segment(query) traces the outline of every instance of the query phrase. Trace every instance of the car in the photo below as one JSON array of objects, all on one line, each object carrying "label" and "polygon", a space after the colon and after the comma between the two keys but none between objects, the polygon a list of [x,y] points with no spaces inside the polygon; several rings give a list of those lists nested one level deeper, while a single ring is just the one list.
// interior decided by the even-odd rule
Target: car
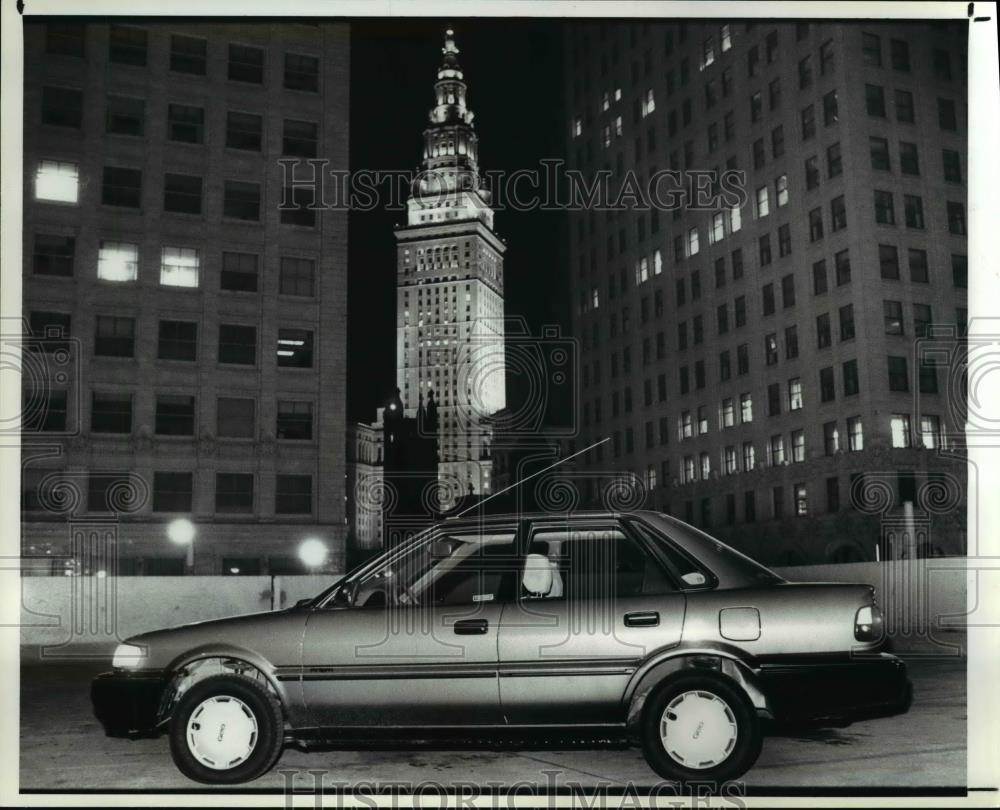
[{"label": "car", "polygon": [[912,691],[903,661],[883,651],[882,619],[872,586],[861,584],[792,583],[718,540],[670,516],[650,511],[472,517],[439,522],[335,582],[323,592],[287,609],[188,625],[134,636],[116,648],[112,670],[92,682],[93,710],[109,736],[133,738],[168,733],[173,760],[183,774],[200,783],[234,784],[253,780],[272,768],[286,745],[307,749],[380,743],[401,746],[442,740],[493,745],[554,745],[564,739],[637,744],[656,774],[683,785],[722,783],[745,774],[759,756],[764,734],[792,724],[841,724],[908,711]]}]

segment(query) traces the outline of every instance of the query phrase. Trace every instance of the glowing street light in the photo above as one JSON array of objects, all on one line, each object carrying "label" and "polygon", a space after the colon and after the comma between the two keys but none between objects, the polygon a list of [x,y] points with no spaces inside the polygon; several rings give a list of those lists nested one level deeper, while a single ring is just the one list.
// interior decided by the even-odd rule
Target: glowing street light
[{"label": "glowing street light", "polygon": [[303,541],[298,550],[299,558],[306,567],[312,570],[318,569],[326,562],[328,555],[328,550],[325,544],[319,538],[311,537]]},{"label": "glowing street light", "polygon": [[186,568],[188,573],[193,573],[194,563],[194,542],[196,531],[194,524],[190,520],[183,518],[177,518],[167,525],[167,535],[170,541],[177,545],[186,546]]}]

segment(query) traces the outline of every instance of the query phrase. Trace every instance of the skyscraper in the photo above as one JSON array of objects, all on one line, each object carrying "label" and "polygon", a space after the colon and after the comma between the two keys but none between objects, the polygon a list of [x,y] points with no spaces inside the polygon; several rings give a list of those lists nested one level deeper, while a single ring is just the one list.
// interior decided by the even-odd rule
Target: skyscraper
[{"label": "skyscraper", "polygon": [[453,32],[446,32],[442,63],[434,86],[436,102],[424,133],[423,160],[407,203],[407,225],[397,229],[397,384],[409,416],[433,395],[439,412],[439,476],[444,506],[471,492],[482,494],[491,491],[490,432],[487,417],[505,406],[503,267],[504,244],[494,231],[490,195],[481,183],[478,168],[479,146]]},{"label": "skyscraper", "polygon": [[284,184],[279,158],[326,158],[332,167],[348,166],[349,27],[341,23],[168,22],[144,19],[134,24],[36,18],[25,22],[24,316],[31,336],[25,356],[24,554],[59,557],[69,551],[77,526],[117,526],[120,573],[182,574],[187,552],[172,541],[168,528],[175,519],[193,522],[195,573],[279,573],[297,569],[297,545],[310,536],[325,542],[334,571],[343,561],[347,212],[279,208]]},{"label": "skyscraper", "polygon": [[[589,175],[605,168],[620,184],[630,172],[644,185],[664,170],[733,170],[746,175],[743,205],[575,211],[570,214],[569,285],[582,362],[580,447],[609,435],[613,441],[588,455],[590,469],[626,470],[642,477],[649,505],[670,512],[772,562],[872,559],[881,533],[910,502],[927,529],[917,552],[964,551],[964,481],[960,365],[948,364],[961,348],[966,318],[966,24],[953,22],[749,23],[721,21],[570,25],[566,42],[567,151],[570,165]],[[937,357],[922,351],[933,324],[941,338]],[[932,493],[959,493],[935,504]]]}]

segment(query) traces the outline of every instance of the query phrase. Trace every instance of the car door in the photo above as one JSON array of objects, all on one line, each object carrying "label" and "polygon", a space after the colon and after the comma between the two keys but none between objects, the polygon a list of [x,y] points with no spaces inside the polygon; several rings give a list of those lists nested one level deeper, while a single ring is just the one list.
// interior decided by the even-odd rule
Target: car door
[{"label": "car door", "polygon": [[622,698],[631,673],[652,654],[680,643],[686,601],[670,574],[631,530],[617,519],[594,522],[536,522],[529,528],[517,599],[505,608],[499,633],[499,678],[501,707],[509,724],[603,724],[623,722]]},{"label": "car door", "polygon": [[507,526],[486,529],[435,531],[404,554],[393,557],[349,585],[353,592],[352,604],[313,610],[306,626],[302,662],[302,685],[306,707],[316,727],[485,725],[502,723],[497,684],[497,645],[499,621],[504,601],[512,597],[516,580],[515,528]]}]

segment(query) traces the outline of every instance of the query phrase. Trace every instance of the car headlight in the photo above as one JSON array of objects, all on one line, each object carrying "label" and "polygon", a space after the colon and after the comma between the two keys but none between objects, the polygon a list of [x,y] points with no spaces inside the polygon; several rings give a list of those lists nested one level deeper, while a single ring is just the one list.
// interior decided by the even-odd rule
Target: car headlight
[{"label": "car headlight", "polygon": [[145,659],[146,655],[146,648],[126,643],[118,645],[115,650],[112,663],[114,668],[119,668],[130,669],[139,667]]}]

